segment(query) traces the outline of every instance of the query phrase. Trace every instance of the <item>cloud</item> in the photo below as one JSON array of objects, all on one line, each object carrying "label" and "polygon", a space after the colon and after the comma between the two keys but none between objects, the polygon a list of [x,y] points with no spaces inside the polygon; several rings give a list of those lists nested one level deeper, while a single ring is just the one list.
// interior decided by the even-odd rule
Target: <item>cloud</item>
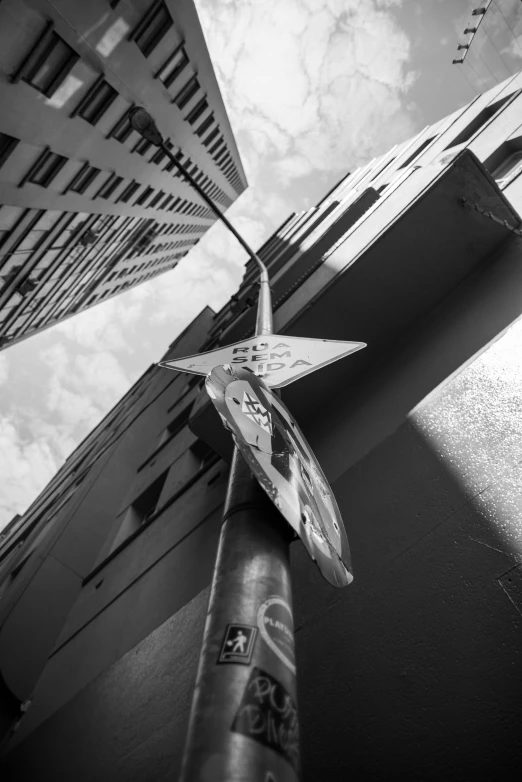
[{"label": "cloud", "polygon": [[108,405],[113,405],[128,389],[130,381],[115,355],[107,350],[88,353],[71,353],[64,344],[58,343],[41,352],[42,360],[51,370],[47,403],[49,410],[57,413],[62,421],[79,424],[86,419],[92,427],[105,412]]},{"label": "cloud", "polygon": [[120,349],[129,349],[128,339],[123,328],[124,324],[139,317],[141,313],[141,306],[134,306],[134,312],[129,312],[123,301],[123,297],[119,297],[101,303],[59,324],[55,327],[58,333],[64,334],[70,340],[85,348]]},{"label": "cloud", "polygon": [[275,164],[275,168],[278,176],[278,181],[285,185],[289,183],[293,178],[308,175],[313,171],[312,163],[302,155],[294,155],[283,159]]},{"label": "cloud", "polygon": [[[235,130],[239,138],[251,138],[251,149],[246,155],[249,169],[258,170],[259,164],[251,150],[256,148],[259,157],[275,155],[306,160],[313,168],[344,171],[354,159],[359,162],[413,133],[412,121],[403,105],[404,96],[413,82],[414,74],[408,71],[410,44],[390,8],[400,2],[341,0],[234,0],[222,3],[199,0],[198,8]],[[275,170],[296,177],[309,173],[303,164],[293,166],[278,159]]]},{"label": "cloud", "polygon": [[3,488],[0,500],[0,529],[7,524],[16,513],[22,513],[30,502],[44,487],[54,474],[58,466],[57,461],[46,439],[32,436],[30,441],[21,437],[15,423],[2,416],[0,420],[0,468]]}]

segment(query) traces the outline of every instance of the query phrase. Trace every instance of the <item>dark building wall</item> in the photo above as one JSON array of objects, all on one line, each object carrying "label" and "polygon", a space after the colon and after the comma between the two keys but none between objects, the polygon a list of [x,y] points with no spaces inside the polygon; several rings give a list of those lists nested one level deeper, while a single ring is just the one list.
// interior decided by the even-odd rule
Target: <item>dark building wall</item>
[{"label": "dark building wall", "polygon": [[[61,480],[51,484],[26,517],[18,533],[18,542],[6,543],[18,558],[14,563],[6,549],[0,578],[2,597],[0,621],[0,664],[6,684],[20,702],[30,699],[36,682],[61,632],[72,606],[79,596],[85,579],[93,574],[97,564],[110,561],[104,589],[100,589],[105,573],[86,587],[87,610],[80,599],[80,617],[87,613],[86,623],[127,590],[158,560],[168,551],[169,534],[183,538],[182,525],[171,523],[176,489],[161,499],[166,510],[161,522],[170,519],[165,531],[165,540],[154,540],[149,556],[141,549],[141,571],[136,558],[132,535],[142,531],[140,522],[119,542],[120,558],[114,559],[114,541],[133,500],[133,482],[140,479],[140,465],[148,463],[147,457],[153,452],[172,416],[170,409],[180,397],[182,402],[197,393],[197,388],[189,388],[184,397],[180,390],[187,385],[186,378],[154,368],[153,373],[145,374],[143,392],[133,405],[133,396],[119,404],[123,417],[114,439],[110,440],[112,414],[82,445],[71,467],[62,470]],[[199,317],[188,332],[180,337],[170,352],[194,350],[207,332],[213,313],[208,308]],[[83,458],[82,453],[96,457],[67,501],[70,484],[67,473],[77,474],[75,463]],[[208,502],[210,514],[214,506],[212,498],[217,491],[220,503],[223,488],[216,476]],[[187,488],[202,466],[196,462],[185,482]],[[182,523],[189,524],[199,520],[197,506]],[[89,601],[89,595],[97,597],[97,605]],[[185,434],[186,427],[177,435],[178,439]],[[61,496],[66,504],[59,510]],[[156,474],[149,474],[148,480],[153,481]],[[183,492],[177,489],[184,503]]]}]

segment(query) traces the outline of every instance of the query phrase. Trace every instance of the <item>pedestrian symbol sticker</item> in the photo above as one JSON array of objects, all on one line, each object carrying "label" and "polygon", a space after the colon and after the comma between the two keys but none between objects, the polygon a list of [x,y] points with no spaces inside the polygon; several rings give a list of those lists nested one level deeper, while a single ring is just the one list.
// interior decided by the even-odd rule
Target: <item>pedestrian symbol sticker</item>
[{"label": "pedestrian symbol sticker", "polygon": [[257,628],[247,625],[231,624],[227,626],[217,663],[238,663],[248,665],[251,659],[257,632]]}]

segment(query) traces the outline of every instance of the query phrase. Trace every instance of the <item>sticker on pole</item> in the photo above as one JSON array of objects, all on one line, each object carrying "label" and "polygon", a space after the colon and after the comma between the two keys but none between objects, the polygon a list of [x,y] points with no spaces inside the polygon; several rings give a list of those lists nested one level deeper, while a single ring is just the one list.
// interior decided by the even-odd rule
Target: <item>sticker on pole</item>
[{"label": "sticker on pole", "polygon": [[294,643],[293,618],[291,608],[283,598],[273,595],[262,603],[257,612],[257,622],[261,636],[265,642],[274,653],[295,675],[296,671]]},{"label": "sticker on pole", "polygon": [[278,396],[274,394],[263,380],[248,369],[226,365],[213,368],[206,380],[207,391],[218,412],[232,433],[237,446],[262,487],[298,535],[326,579],[336,587],[346,586],[353,580],[348,542],[341,516],[332,491],[316,458],[299,428]]},{"label": "sticker on pole", "polygon": [[248,625],[238,624],[229,624],[226,629],[218,659],[218,664],[227,663],[236,663],[248,665],[251,659],[257,632],[257,628]]},{"label": "sticker on pole", "polygon": [[282,387],[314,371],[365,347],[366,343],[290,337],[279,335],[267,335],[260,337],[255,337],[204,353],[160,362],[161,367],[195,374],[206,375],[216,366],[229,364],[247,369],[262,377],[268,386],[274,388]]}]

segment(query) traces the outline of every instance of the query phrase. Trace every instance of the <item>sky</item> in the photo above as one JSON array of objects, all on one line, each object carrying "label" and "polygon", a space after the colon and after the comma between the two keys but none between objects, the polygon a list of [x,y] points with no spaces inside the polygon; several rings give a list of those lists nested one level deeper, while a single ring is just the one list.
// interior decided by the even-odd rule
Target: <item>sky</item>
[{"label": "sky", "polygon": [[[493,0],[463,66],[452,65],[462,33],[478,0],[237,0],[196,0],[196,5],[250,186],[226,214],[254,248],[259,247],[290,214],[314,206],[341,177],[469,101],[522,68],[522,3],[518,0]],[[216,224],[173,271],[124,293],[0,353],[0,530],[17,513],[23,513],[72,451],[148,367],[161,358],[170,343],[207,304],[218,311],[239,286],[247,256],[222,226]]]}]

